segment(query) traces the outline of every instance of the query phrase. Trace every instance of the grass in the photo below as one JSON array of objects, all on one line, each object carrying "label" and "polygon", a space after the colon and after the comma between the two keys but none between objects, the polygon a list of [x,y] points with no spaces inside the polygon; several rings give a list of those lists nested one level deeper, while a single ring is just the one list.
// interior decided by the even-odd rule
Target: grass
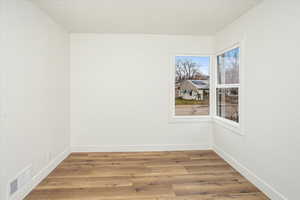
[{"label": "grass", "polygon": [[203,101],[197,100],[189,100],[183,99],[180,97],[178,98],[176,98],[175,101],[175,105],[208,105],[208,99],[204,99]]}]

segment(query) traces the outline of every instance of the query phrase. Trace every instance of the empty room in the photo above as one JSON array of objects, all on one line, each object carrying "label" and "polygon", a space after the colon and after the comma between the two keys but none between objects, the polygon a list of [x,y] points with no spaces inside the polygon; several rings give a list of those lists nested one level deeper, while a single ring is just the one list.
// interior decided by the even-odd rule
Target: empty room
[{"label": "empty room", "polygon": [[300,200],[300,54],[300,0],[0,0],[0,200]]}]

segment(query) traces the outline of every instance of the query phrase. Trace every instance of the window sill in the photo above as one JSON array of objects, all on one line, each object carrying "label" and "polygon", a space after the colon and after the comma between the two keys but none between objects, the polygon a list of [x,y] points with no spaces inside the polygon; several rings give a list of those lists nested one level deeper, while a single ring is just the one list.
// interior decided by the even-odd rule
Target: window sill
[{"label": "window sill", "polygon": [[216,116],[212,117],[213,116],[209,116],[191,117],[189,116],[175,117],[174,116],[169,118],[169,124],[186,123],[200,123],[198,122],[210,123],[212,122],[217,124],[218,125],[223,127],[240,136],[243,136],[242,130],[240,124],[232,122],[229,120],[224,119]]},{"label": "window sill", "polygon": [[176,117],[174,116],[169,118],[169,123],[171,124],[175,123],[173,124],[180,123],[191,123],[208,122],[212,122],[212,117],[210,116],[204,116],[196,117],[184,116]]},{"label": "window sill", "polygon": [[213,119],[213,120],[216,124],[221,126],[227,129],[236,134],[241,136],[243,135],[242,132],[240,124],[233,122],[232,121],[221,118],[222,117],[215,116]]}]

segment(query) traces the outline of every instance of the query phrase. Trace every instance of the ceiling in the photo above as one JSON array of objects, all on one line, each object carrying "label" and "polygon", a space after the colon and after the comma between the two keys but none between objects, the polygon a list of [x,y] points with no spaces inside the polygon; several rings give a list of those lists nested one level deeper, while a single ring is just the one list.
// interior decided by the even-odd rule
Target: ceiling
[{"label": "ceiling", "polygon": [[258,4],[261,0],[31,0],[51,16],[54,20],[67,28],[70,32],[83,33],[132,33],[155,34],[197,35],[210,35],[215,33],[253,7]]}]

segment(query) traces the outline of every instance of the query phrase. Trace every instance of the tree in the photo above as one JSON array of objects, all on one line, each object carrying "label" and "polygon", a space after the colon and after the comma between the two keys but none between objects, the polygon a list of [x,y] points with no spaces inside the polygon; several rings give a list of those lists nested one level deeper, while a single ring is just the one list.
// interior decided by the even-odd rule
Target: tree
[{"label": "tree", "polygon": [[201,67],[194,62],[190,60],[186,59],[184,60],[177,60],[175,66],[176,64],[176,81],[191,80],[195,79],[199,79],[206,76],[198,69]]},{"label": "tree", "polygon": [[184,72],[182,68],[181,61],[182,60],[180,60],[176,62],[176,81],[180,81],[183,80],[184,74]]}]

